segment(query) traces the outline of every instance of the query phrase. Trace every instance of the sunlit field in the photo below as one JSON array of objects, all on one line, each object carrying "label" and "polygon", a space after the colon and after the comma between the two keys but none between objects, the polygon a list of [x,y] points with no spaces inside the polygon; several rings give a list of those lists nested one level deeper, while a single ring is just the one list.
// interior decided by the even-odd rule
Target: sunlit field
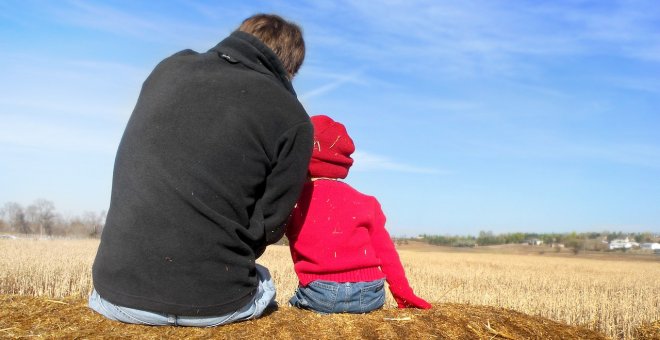
[{"label": "sunlit field", "polygon": [[[631,338],[633,329],[643,323],[660,319],[660,261],[625,261],[539,255],[520,255],[487,253],[399,250],[410,282],[416,293],[431,302],[447,302],[494,306],[508,308],[529,314],[541,316],[573,325],[581,325],[601,332],[614,338]],[[20,240],[0,240],[0,293],[38,296],[61,297],[73,296],[86,297],[91,289],[91,267],[99,240]],[[297,284],[287,246],[271,246],[258,262],[269,268],[278,288],[278,302],[284,306]],[[388,295],[387,306],[394,308],[394,300]]]}]

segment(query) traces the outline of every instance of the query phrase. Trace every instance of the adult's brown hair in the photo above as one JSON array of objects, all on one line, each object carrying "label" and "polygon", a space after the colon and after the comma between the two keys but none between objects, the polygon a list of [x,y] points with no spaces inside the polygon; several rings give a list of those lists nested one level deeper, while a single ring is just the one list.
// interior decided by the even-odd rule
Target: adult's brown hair
[{"label": "adult's brown hair", "polygon": [[291,78],[297,73],[304,60],[305,54],[305,45],[302,34],[302,30],[297,24],[287,21],[278,15],[270,14],[256,14],[244,20],[237,30],[241,31],[254,35],[270,48],[280,59]]}]

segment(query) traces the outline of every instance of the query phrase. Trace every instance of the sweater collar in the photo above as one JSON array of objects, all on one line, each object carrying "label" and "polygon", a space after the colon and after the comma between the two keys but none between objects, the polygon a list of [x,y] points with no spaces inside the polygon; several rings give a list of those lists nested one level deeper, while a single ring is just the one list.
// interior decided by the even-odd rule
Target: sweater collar
[{"label": "sweater collar", "polygon": [[210,50],[215,51],[224,58],[232,62],[232,60],[240,62],[249,68],[261,73],[275,76],[281,82],[283,86],[295,96],[296,94],[290,81],[287,76],[289,76],[282,63],[274,52],[266,45],[254,36],[248,33],[240,31],[235,31],[230,35]]}]

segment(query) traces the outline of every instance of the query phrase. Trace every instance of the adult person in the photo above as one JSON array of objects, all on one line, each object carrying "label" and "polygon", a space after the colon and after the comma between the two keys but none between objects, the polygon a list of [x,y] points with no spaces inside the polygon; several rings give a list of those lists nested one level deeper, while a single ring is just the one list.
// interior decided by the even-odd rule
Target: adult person
[{"label": "adult person", "polygon": [[206,53],[184,50],[160,62],[144,83],[135,108],[128,122],[116,155],[109,212],[93,267],[94,288],[89,301],[90,307],[108,318],[129,323],[158,325],[213,326],[258,317],[274,302],[275,290],[267,269],[254,263],[268,245],[277,242],[284,234],[284,225],[301,191],[312,149],[313,130],[309,117],[296,97],[291,81],[303,62],[305,49],[300,27],[276,15],[258,14],[245,20],[236,31]]}]

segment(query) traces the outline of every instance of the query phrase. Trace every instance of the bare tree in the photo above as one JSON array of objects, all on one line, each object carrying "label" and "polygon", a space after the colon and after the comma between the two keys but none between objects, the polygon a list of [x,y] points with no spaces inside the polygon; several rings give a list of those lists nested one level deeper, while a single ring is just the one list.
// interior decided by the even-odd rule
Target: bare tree
[{"label": "bare tree", "polygon": [[45,199],[38,199],[25,208],[16,202],[6,202],[0,209],[0,231],[4,230],[17,232],[25,234],[38,233],[40,237],[57,235],[64,236],[73,235],[87,237],[100,237],[105,224],[106,215],[106,211],[94,212],[84,212],[82,216],[64,217],[57,213],[53,202]]},{"label": "bare tree", "polygon": [[74,236],[78,237],[79,236],[87,235],[87,229],[79,216],[63,215],[59,215],[57,220],[55,233],[57,233],[62,236],[68,236],[66,237]]},{"label": "bare tree", "polygon": [[66,218],[60,214],[56,214],[53,224],[53,235],[63,236],[67,236],[70,232],[71,225],[70,220],[71,219]]},{"label": "bare tree", "polygon": [[8,231],[9,226],[5,219],[6,217],[5,211],[4,207],[2,208],[0,208],[0,231]]},{"label": "bare tree", "polygon": [[83,214],[82,222],[85,224],[89,231],[89,236],[94,237],[99,237],[102,231],[105,221],[105,216],[106,214],[104,210],[99,213],[93,212],[88,211]]},{"label": "bare tree", "polygon": [[33,204],[28,207],[27,212],[28,217],[31,222],[39,227],[39,233],[43,238],[43,234],[46,233],[46,235],[51,236],[53,232],[53,228],[55,220],[55,208],[53,202],[43,199],[37,199]]},{"label": "bare tree", "polygon": [[13,230],[20,233],[27,234],[31,232],[31,229],[26,217],[25,211],[21,205],[15,202],[6,202],[3,208],[3,215],[7,217],[9,224]]}]

